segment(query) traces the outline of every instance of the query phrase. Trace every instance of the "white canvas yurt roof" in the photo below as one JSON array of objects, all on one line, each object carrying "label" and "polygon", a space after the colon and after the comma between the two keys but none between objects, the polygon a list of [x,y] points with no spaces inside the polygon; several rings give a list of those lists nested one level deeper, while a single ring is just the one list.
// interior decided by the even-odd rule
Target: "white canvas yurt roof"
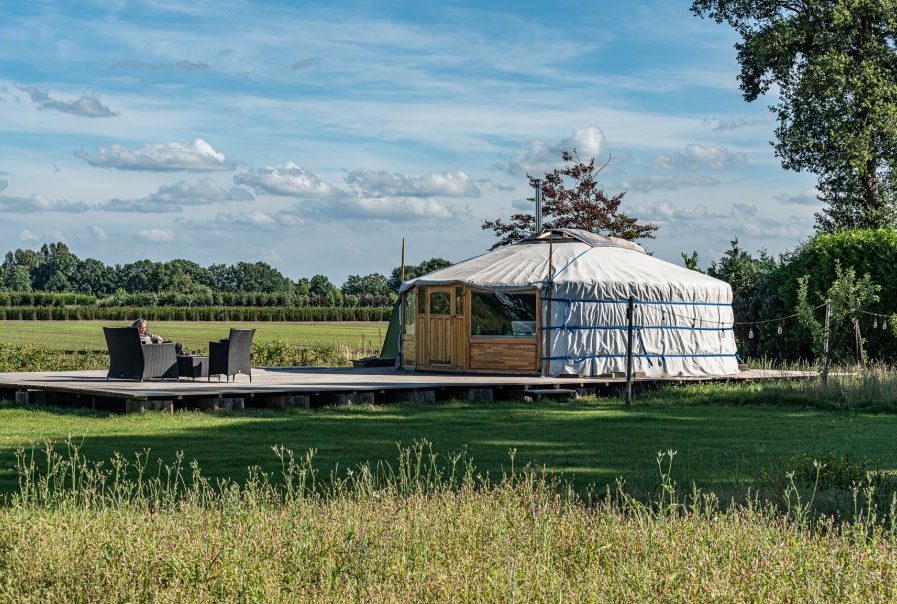
[{"label": "white canvas yurt roof", "polygon": [[[624,370],[626,353],[626,306],[631,296],[635,303],[634,328],[637,340],[634,353],[635,370],[652,377],[726,375],[738,373],[732,322],[732,288],[725,282],[651,256],[635,243],[575,229],[554,229],[513,245],[505,246],[402,284],[402,293],[413,287],[457,283],[493,291],[533,289],[542,291],[542,329],[549,332],[546,358],[551,375],[573,374],[598,375]],[[553,270],[549,286],[549,253]]]}]

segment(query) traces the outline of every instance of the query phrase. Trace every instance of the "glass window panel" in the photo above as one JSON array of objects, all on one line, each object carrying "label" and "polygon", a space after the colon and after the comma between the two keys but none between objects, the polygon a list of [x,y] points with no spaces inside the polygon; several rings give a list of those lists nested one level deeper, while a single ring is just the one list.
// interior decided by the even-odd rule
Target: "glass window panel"
[{"label": "glass window panel", "polygon": [[426,288],[422,287],[418,287],[418,314],[425,314],[426,310],[425,306],[426,298]]},{"label": "glass window panel", "polygon": [[473,336],[490,336],[532,338],[536,336],[536,304],[535,293],[472,292],[471,303],[471,328]]},{"label": "glass window panel", "polygon": [[455,287],[455,316],[463,316],[463,287]]},{"label": "glass window panel", "polygon": [[450,315],[450,298],[448,293],[440,291],[430,293],[430,315]]},{"label": "glass window panel", "polygon": [[415,310],[416,306],[415,295],[414,291],[408,291],[404,297],[403,318],[404,332],[408,335],[413,335],[415,332]]}]

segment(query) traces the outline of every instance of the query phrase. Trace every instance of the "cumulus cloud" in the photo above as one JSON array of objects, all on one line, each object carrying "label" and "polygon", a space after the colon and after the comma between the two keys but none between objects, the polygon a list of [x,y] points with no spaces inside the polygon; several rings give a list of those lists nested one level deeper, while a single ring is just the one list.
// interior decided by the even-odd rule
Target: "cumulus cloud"
[{"label": "cumulus cloud", "polygon": [[665,223],[684,221],[690,221],[725,218],[725,214],[716,213],[710,210],[706,205],[700,204],[689,207],[682,207],[678,206],[671,201],[665,200],[654,206],[646,208],[644,207],[638,207],[634,208],[634,212],[641,218],[652,222]]},{"label": "cumulus cloud", "polygon": [[675,175],[661,175],[663,176],[652,175],[637,177],[631,180],[622,182],[621,187],[628,190],[639,192],[649,192],[657,190],[677,190],[682,187],[703,186],[712,186],[720,183],[719,179],[707,176],[690,174],[677,174]]},{"label": "cumulus cloud", "polygon": [[733,232],[738,233],[739,230],[744,233],[750,236],[763,239],[776,238],[785,238],[793,240],[801,237],[805,235],[805,231],[795,226],[795,224],[800,224],[806,220],[799,217],[793,216],[787,219],[776,219],[758,216],[748,220],[742,219],[733,225]]},{"label": "cumulus cloud", "polygon": [[83,96],[76,100],[70,101],[64,101],[51,98],[47,90],[31,87],[20,87],[20,89],[28,93],[32,101],[37,105],[40,110],[51,110],[86,118],[109,118],[119,115],[94,97],[88,96]]},{"label": "cumulus cloud", "polygon": [[55,212],[66,213],[83,213],[91,208],[83,201],[74,202],[66,200],[54,200],[38,195],[32,195],[28,197],[0,196],[0,212],[21,213]]},{"label": "cumulus cloud", "polygon": [[346,192],[339,189],[322,180],[312,173],[292,162],[288,162],[283,165],[252,170],[235,175],[234,180],[237,184],[241,184],[249,187],[257,193],[265,193],[273,195],[307,198],[331,198],[345,196]]},{"label": "cumulus cloud", "polygon": [[39,237],[27,229],[24,229],[18,233],[18,239],[21,241],[38,241]]},{"label": "cumulus cloud", "polygon": [[311,215],[342,219],[363,219],[386,220],[398,222],[411,222],[453,218],[456,214],[451,209],[433,199],[419,198],[379,198],[347,197],[338,201],[328,202],[321,201],[296,207],[295,212],[300,215]]},{"label": "cumulus cloud", "polygon": [[175,237],[174,231],[170,229],[144,229],[137,232],[138,237],[147,241],[168,242],[174,241]]},{"label": "cumulus cloud", "polygon": [[91,236],[98,240],[108,240],[108,233],[102,228],[95,225],[91,225],[88,230]]},{"label": "cumulus cloud", "polygon": [[175,142],[164,144],[146,144],[134,149],[129,149],[125,146],[116,144],[97,147],[94,154],[81,150],[75,151],[74,155],[92,166],[137,171],[173,172],[178,171],[197,172],[228,171],[233,170],[233,164],[227,160],[225,154],[217,151],[203,139],[198,138],[189,142]]},{"label": "cumulus cloud", "polygon": [[734,165],[746,163],[746,157],[743,153],[733,152],[724,146],[708,145],[692,143],[686,146],[684,150],[658,156],[655,163],[663,168],[672,169],[690,170],[690,171],[706,169],[717,171],[724,170]]},{"label": "cumulus cloud", "polygon": [[605,137],[602,130],[593,126],[574,130],[570,136],[562,139],[553,141],[535,140],[530,141],[525,145],[512,157],[493,166],[512,175],[517,176],[538,171],[549,170],[561,164],[561,154],[565,151],[575,151],[585,160],[599,155],[605,145]]},{"label": "cumulus cloud", "polygon": [[156,192],[146,197],[133,199],[112,199],[99,207],[103,210],[121,212],[160,213],[181,212],[184,206],[231,202],[241,202],[250,201],[254,199],[251,193],[239,187],[226,188],[210,179],[204,179],[192,184],[183,180],[172,184],[160,186]]},{"label": "cumulus cloud", "polygon": [[348,184],[358,189],[362,196],[371,197],[453,197],[472,198],[481,196],[481,191],[470,177],[464,171],[458,171],[428,174],[417,177],[412,177],[384,171],[356,170],[349,173],[345,179]]},{"label": "cumulus cloud", "polygon": [[292,70],[301,70],[319,66],[325,63],[324,59],[320,57],[313,57],[295,61],[292,65]]},{"label": "cumulus cloud", "polygon": [[784,204],[803,205],[817,205],[819,202],[816,191],[806,191],[804,192],[790,194],[786,193],[779,194],[774,196],[774,199]]}]

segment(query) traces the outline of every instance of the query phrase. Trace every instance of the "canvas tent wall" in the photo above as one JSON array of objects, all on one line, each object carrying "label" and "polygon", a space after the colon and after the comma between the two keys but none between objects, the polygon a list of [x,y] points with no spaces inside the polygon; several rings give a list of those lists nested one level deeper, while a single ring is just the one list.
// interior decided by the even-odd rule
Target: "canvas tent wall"
[{"label": "canvas tent wall", "polygon": [[[731,288],[727,283],[650,256],[637,244],[573,229],[555,229],[513,245],[503,247],[402,284],[402,295],[440,286],[460,285],[472,291],[512,292],[533,291],[538,293],[537,348],[540,362],[549,375],[579,375],[596,376],[625,370],[626,354],[627,303],[630,296],[634,299],[634,369],[652,377],[734,375],[738,371],[734,336]],[[467,317],[467,336],[471,347],[478,336],[469,327],[476,322]],[[457,311],[471,312],[470,297],[464,306],[459,302]],[[549,255],[552,277],[549,283]]]}]

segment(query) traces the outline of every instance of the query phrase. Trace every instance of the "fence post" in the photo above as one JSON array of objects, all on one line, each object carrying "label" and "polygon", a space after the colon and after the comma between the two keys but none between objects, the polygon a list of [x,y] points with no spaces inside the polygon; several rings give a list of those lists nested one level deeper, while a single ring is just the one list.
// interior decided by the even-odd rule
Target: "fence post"
[{"label": "fence post", "polygon": [[830,306],[830,299],[825,299],[825,311],[824,334],[824,353],[822,377],[823,383],[827,383],[829,369],[830,355],[830,319],[831,315]]},{"label": "fence post", "polygon": [[633,340],[634,299],[631,295],[628,300],[627,309],[627,343],[626,366],[626,384],[624,394],[624,401],[626,406],[630,406],[632,397],[632,362]]}]

